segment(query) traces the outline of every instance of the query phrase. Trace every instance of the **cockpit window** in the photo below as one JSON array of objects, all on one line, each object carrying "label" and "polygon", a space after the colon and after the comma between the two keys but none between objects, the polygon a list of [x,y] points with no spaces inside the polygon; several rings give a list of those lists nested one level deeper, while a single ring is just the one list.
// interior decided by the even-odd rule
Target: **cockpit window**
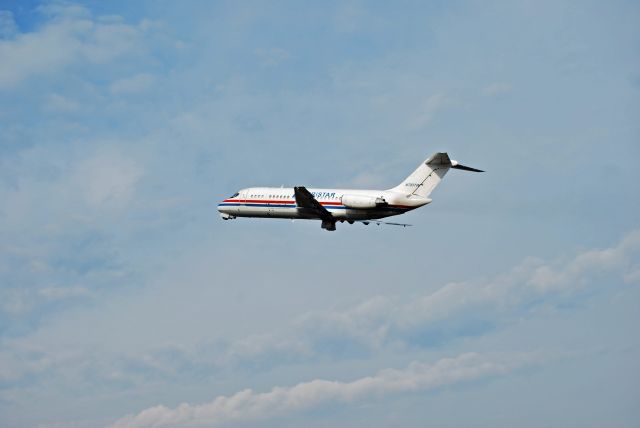
[{"label": "cockpit window", "polygon": [[234,193],[230,198],[234,198],[240,195],[239,194],[238,192]]}]

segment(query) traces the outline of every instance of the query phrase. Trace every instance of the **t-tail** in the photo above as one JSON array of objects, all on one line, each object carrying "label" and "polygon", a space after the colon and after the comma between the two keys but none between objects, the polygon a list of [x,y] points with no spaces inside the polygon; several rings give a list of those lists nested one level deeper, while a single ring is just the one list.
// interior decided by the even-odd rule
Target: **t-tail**
[{"label": "t-tail", "polygon": [[404,194],[408,197],[415,196],[423,198],[427,198],[444,177],[450,168],[476,172],[485,172],[481,170],[462,165],[456,161],[450,159],[447,153],[435,153],[418,166],[416,170],[399,185],[389,190]]}]

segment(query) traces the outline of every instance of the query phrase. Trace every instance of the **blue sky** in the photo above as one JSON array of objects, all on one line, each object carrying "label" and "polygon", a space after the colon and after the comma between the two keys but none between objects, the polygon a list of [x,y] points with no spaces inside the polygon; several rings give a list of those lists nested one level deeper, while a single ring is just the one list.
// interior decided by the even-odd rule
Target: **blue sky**
[{"label": "blue sky", "polygon": [[[640,342],[634,328],[640,321],[640,211],[639,172],[640,8],[636,2],[208,2],[29,2],[0,0],[0,420],[5,427],[373,426],[633,427],[640,417]],[[240,188],[261,185],[386,188],[396,185],[431,153],[444,150],[465,164],[487,170],[485,174],[450,173],[433,195],[432,205],[402,216],[412,229],[340,225],[334,234],[321,230],[317,221],[219,220],[216,203]]]}]

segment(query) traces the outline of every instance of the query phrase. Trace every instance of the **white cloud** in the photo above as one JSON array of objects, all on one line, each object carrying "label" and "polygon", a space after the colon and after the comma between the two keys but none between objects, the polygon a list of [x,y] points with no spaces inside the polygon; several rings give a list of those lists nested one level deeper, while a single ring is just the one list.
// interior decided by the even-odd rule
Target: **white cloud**
[{"label": "white cloud", "polygon": [[[508,321],[514,313],[525,314],[537,305],[554,304],[568,298],[573,299],[583,291],[597,286],[602,287],[602,277],[621,282],[633,282],[638,276],[637,256],[640,250],[640,229],[629,233],[617,245],[610,248],[584,251],[567,261],[544,262],[530,257],[506,273],[486,280],[474,280],[446,284],[435,292],[415,297],[408,302],[401,301],[397,298],[382,296],[373,297],[350,309],[308,313],[294,322],[291,330],[262,336],[258,335],[233,343],[225,351],[218,363],[249,363],[253,360],[268,359],[269,354],[279,355],[282,361],[321,354],[335,348],[375,350],[392,343],[410,345],[416,340],[435,346],[441,342],[469,334],[477,334],[477,322],[493,325]],[[288,353],[289,359],[281,358]],[[328,342],[335,346],[327,347]]]},{"label": "white cloud", "polygon": [[[117,365],[118,376],[135,382],[145,381],[130,368],[143,368],[162,378],[170,378],[179,374],[210,372],[214,373],[232,368],[243,370],[284,365],[292,362],[311,361],[319,357],[339,358],[378,351],[386,347],[406,347],[417,346],[437,348],[447,341],[466,336],[484,333],[483,325],[493,326],[508,323],[515,317],[521,318],[542,305],[555,305],[567,301],[578,302],[580,292],[611,289],[626,282],[637,282],[639,269],[636,262],[640,248],[640,231],[632,231],[616,245],[609,248],[584,251],[570,259],[547,262],[529,258],[506,273],[489,279],[446,284],[435,292],[416,296],[408,301],[392,296],[376,296],[345,310],[318,311],[305,314],[292,322],[290,328],[263,334],[255,334],[226,343],[213,343],[192,349],[185,347],[152,350],[141,355],[113,357],[125,363]],[[3,306],[14,305],[12,312],[25,311],[23,307],[34,299],[21,294],[11,299],[4,299]],[[51,290],[44,293],[52,296],[63,294],[69,298],[74,297],[72,288],[69,293],[58,290]],[[101,369],[93,367],[92,372],[106,376]],[[82,297],[83,290],[77,289],[78,297]],[[28,366],[19,372],[30,372]],[[612,281],[603,283],[602,278]]]},{"label": "white cloud", "polygon": [[11,11],[0,10],[0,39],[9,39],[15,36],[18,32],[18,28],[16,24]]},{"label": "white cloud", "polygon": [[420,129],[430,124],[437,113],[443,109],[450,101],[446,94],[438,93],[428,97],[412,120],[411,125],[413,129]]},{"label": "white cloud", "polygon": [[38,6],[36,10],[46,16],[53,19],[87,18],[91,17],[91,12],[85,7],[81,5],[70,3],[72,2],[55,2]]},{"label": "white cloud", "polygon": [[[408,347],[417,346],[435,348],[448,341],[471,335],[484,334],[486,328],[508,323],[513,319],[529,315],[538,307],[545,305],[557,306],[568,300],[576,302],[583,291],[611,288],[636,279],[638,270],[636,262],[640,248],[640,231],[632,231],[616,245],[609,248],[583,251],[572,258],[547,262],[529,258],[507,272],[490,279],[450,283],[431,293],[415,296],[409,301],[392,296],[376,296],[345,310],[318,311],[305,314],[292,322],[290,328],[265,334],[254,334],[230,343],[217,343],[195,352],[184,349],[179,351],[179,364],[189,361],[193,368],[199,367],[215,371],[236,367],[241,369],[272,366],[311,360],[320,357],[339,358],[377,351],[387,347]],[[174,372],[171,361],[164,361],[161,353],[151,352],[142,357],[132,357],[137,364],[152,368],[161,362],[166,373]],[[612,282],[602,282],[603,277]]]},{"label": "white cloud", "polygon": [[26,375],[32,376],[52,368],[54,362],[50,357],[41,351],[43,350],[21,346],[19,347],[5,341],[3,341],[3,348],[0,352],[0,382],[7,383],[15,381]]},{"label": "white cloud", "polygon": [[49,112],[54,113],[70,113],[75,112],[79,110],[80,106],[77,102],[67,97],[63,96],[59,94],[53,93],[46,96],[44,105],[44,109]]},{"label": "white cloud", "polygon": [[153,75],[146,73],[142,73],[129,77],[117,80],[110,85],[110,91],[115,94],[122,94],[140,92],[144,91],[151,87],[155,83],[155,78]]},{"label": "white cloud", "polygon": [[85,287],[79,286],[69,286],[65,287],[61,286],[52,286],[41,288],[37,293],[48,300],[59,300],[77,297],[82,297],[90,295],[90,291]]},{"label": "white cloud", "polygon": [[364,8],[359,5],[352,2],[341,2],[338,6],[332,21],[335,27],[339,32],[352,33],[361,29],[363,22],[371,22],[372,16],[367,14]]},{"label": "white cloud", "polygon": [[258,49],[254,52],[260,59],[262,65],[269,66],[275,66],[291,58],[291,54],[287,51],[281,48],[271,48],[269,49]]},{"label": "white cloud", "polygon": [[[139,49],[140,39],[148,25],[144,22],[138,25],[128,25],[118,21],[110,20],[104,22],[100,19],[94,20],[85,8],[75,5],[63,5],[57,4],[38,9],[49,16],[49,21],[35,32],[17,34],[9,40],[0,40],[0,89],[16,87],[32,76],[53,74],[76,62],[105,63],[119,56]],[[3,28],[11,28],[5,13]]]},{"label": "white cloud", "polygon": [[25,287],[16,289],[9,288],[0,289],[0,315],[8,314],[14,317],[27,314],[46,303],[90,296],[90,292],[86,287],[78,286],[60,286],[53,285],[35,289]]},{"label": "white cloud", "polygon": [[640,265],[638,265],[629,270],[629,272],[624,276],[624,280],[629,283],[640,283]]},{"label": "white cloud", "polygon": [[67,303],[92,296],[95,291],[108,283],[121,282],[125,273],[124,263],[112,249],[112,240],[122,229],[122,217],[132,205],[144,169],[131,157],[114,148],[106,149],[102,140],[85,140],[83,145],[76,145],[62,150],[57,146],[33,148],[25,151],[16,162],[20,171],[15,186],[0,186],[0,196],[4,202],[0,210],[0,284],[0,320],[10,320],[3,327],[23,331],[35,327],[40,323],[39,313],[44,313],[46,307],[65,308]]},{"label": "white cloud", "polygon": [[510,92],[512,89],[512,85],[508,83],[502,82],[496,82],[487,86],[482,89],[482,93],[487,96],[495,96]]},{"label": "white cloud", "polygon": [[385,369],[372,376],[368,376],[349,382],[318,379],[298,384],[292,387],[274,387],[270,392],[258,393],[248,388],[230,396],[218,396],[209,403],[198,405],[184,403],[173,409],[161,405],[145,409],[137,414],[124,417],[114,423],[111,428],[131,428],[204,425],[213,426],[227,422],[260,420],[275,416],[285,415],[330,403],[351,403],[406,392],[431,390],[450,385],[507,374],[519,368],[537,363],[541,360],[541,356],[532,354],[511,354],[490,356],[473,353],[466,353],[454,358],[441,359],[433,364],[414,362],[403,369]]},{"label": "white cloud", "polygon": [[66,24],[54,24],[46,27],[37,33],[22,34],[10,41],[0,41],[0,57],[4,59],[0,65],[0,88],[6,88],[16,86],[29,76],[56,71],[71,63],[79,50],[79,42],[73,34],[73,28],[68,28]]},{"label": "white cloud", "polygon": [[108,153],[96,155],[82,162],[77,169],[76,178],[82,189],[88,205],[95,208],[101,207],[103,208],[110,207],[118,209],[124,207],[133,197],[137,183],[143,173],[141,166],[131,159],[116,153]]}]

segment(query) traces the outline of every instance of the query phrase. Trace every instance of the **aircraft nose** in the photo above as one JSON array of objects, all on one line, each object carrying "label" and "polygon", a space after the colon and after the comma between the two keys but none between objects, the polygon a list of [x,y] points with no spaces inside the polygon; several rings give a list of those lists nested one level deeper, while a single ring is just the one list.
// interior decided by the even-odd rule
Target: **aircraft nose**
[{"label": "aircraft nose", "polygon": [[218,204],[217,209],[219,211],[220,215],[223,220],[235,219],[236,217],[233,207],[226,203],[229,201],[225,199]]}]

